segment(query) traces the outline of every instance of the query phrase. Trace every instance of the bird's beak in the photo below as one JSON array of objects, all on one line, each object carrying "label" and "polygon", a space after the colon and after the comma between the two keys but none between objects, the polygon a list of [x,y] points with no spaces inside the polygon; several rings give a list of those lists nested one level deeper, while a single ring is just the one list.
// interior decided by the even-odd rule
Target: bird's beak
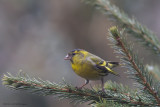
[{"label": "bird's beak", "polygon": [[65,60],[70,60],[72,57],[71,56],[67,54],[64,59]]}]

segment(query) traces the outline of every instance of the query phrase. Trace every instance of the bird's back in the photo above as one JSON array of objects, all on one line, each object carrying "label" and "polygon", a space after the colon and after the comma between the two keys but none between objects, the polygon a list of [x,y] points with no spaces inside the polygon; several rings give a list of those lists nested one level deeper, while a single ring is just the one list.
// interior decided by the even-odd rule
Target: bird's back
[{"label": "bird's back", "polygon": [[96,80],[101,78],[101,74],[100,76],[99,73],[101,70],[97,69],[96,66],[98,63],[98,62],[103,61],[105,61],[99,57],[94,55],[90,53],[87,54],[83,57],[80,58],[78,55],[77,57],[79,57],[79,58],[75,58],[74,63],[72,63],[72,67],[75,73],[83,78],[91,80]]}]

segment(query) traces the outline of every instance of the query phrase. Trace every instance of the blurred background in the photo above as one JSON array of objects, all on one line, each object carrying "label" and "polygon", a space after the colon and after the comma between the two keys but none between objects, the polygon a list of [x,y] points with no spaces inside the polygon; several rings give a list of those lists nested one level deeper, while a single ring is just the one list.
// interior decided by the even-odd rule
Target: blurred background
[{"label": "blurred background", "polygon": [[[0,77],[2,78],[3,74],[6,74],[6,72],[10,72],[14,75],[18,73],[20,69],[21,69],[28,74],[35,77],[39,77],[44,80],[48,80],[52,82],[62,82],[62,78],[76,86],[79,86],[84,83],[84,80],[76,75],[72,70],[70,66],[70,61],[64,61],[65,55],[71,50],[77,48],[88,50],[88,51],[97,55],[106,60],[119,61],[115,56],[112,49],[108,46],[109,42],[107,39],[107,34],[108,28],[115,24],[109,21],[107,17],[103,15],[92,7],[81,2],[81,0],[14,0],[0,0]],[[31,94],[25,91],[17,91],[8,89],[0,84],[0,107],[45,107],[83,107],[87,104],[80,105],[76,105],[68,104],[68,100],[64,100],[60,101],[56,98],[52,96],[48,96],[44,97]],[[150,29],[154,31],[157,35],[160,34],[160,23],[159,19],[160,15],[160,0],[115,0],[114,3],[130,15],[136,17],[141,23],[145,25]],[[110,75],[104,79],[106,80],[110,80],[125,84],[133,87],[131,80],[127,79],[125,72],[124,74],[125,69],[119,68],[114,69],[119,73],[120,73],[121,77],[117,77]],[[146,63],[152,63],[151,59],[158,62],[157,57],[153,55],[154,56],[144,55]],[[96,82],[91,82],[92,86],[101,82],[98,81]],[[23,105],[14,105],[15,103],[19,103]],[[87,86],[90,88],[90,85]]]}]

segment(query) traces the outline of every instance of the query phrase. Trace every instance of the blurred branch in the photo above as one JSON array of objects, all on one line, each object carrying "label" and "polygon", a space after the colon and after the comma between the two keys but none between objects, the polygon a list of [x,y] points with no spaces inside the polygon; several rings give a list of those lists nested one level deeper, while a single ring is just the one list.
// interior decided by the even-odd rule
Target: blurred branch
[{"label": "blurred branch", "polygon": [[119,105],[133,105],[131,106],[138,105],[143,105],[147,106],[149,105],[153,105],[149,100],[144,94],[136,94],[138,93],[134,90],[132,90],[121,84],[119,85],[110,81],[108,81],[105,85],[105,92],[103,92],[98,89],[79,89],[65,82],[59,84],[48,82],[50,81],[44,81],[40,79],[30,78],[28,75],[24,74],[19,74],[16,76],[14,76],[10,74],[6,75],[5,74],[2,80],[4,85],[5,85],[10,88],[12,88],[18,90],[27,90],[32,93],[34,93],[40,95],[45,95],[43,96],[50,95],[55,95],[59,97],[61,99],[68,98],[72,101],[70,102],[81,103],[82,103],[90,101],[92,103],[100,102],[103,100],[105,100],[109,102],[115,102]]},{"label": "blurred branch", "polygon": [[150,75],[151,75],[159,81],[160,81],[160,70],[158,66],[154,65],[146,65],[146,69],[149,71]]},{"label": "blurred branch", "polygon": [[112,47],[114,48],[115,52],[121,55],[122,55],[121,60],[125,65],[124,66],[129,69],[128,73],[130,74],[131,78],[135,80],[139,83],[140,87],[139,87],[141,91],[142,91],[147,94],[148,94],[152,95],[148,97],[150,97],[152,96],[151,100],[156,101],[159,106],[160,104],[160,91],[159,89],[160,85],[159,81],[156,80],[148,71],[140,61],[136,54],[133,53],[132,44],[128,44],[125,38],[123,31],[119,32],[116,26],[109,28],[109,35],[110,33],[109,39],[112,43]]},{"label": "blurred branch", "polygon": [[91,4],[100,11],[104,14],[108,16],[109,18],[110,16],[111,21],[115,21],[121,24],[121,26],[125,28],[128,33],[133,35],[133,36],[137,38],[137,40],[149,48],[153,50],[154,50],[155,53],[160,54],[160,43],[157,37],[154,33],[144,26],[139,23],[138,21],[133,18],[131,18],[124,12],[114,5],[110,3],[110,0],[82,0],[88,4]]}]

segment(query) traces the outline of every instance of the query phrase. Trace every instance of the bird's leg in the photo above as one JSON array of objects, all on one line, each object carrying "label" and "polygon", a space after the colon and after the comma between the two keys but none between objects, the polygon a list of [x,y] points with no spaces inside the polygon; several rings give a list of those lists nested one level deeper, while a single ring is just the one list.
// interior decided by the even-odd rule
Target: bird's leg
[{"label": "bird's leg", "polygon": [[102,76],[101,80],[102,84],[102,90],[104,93],[104,80]]},{"label": "bird's leg", "polygon": [[81,87],[78,88],[81,89],[90,82],[89,81],[87,78],[85,81],[85,85],[84,83]]}]

